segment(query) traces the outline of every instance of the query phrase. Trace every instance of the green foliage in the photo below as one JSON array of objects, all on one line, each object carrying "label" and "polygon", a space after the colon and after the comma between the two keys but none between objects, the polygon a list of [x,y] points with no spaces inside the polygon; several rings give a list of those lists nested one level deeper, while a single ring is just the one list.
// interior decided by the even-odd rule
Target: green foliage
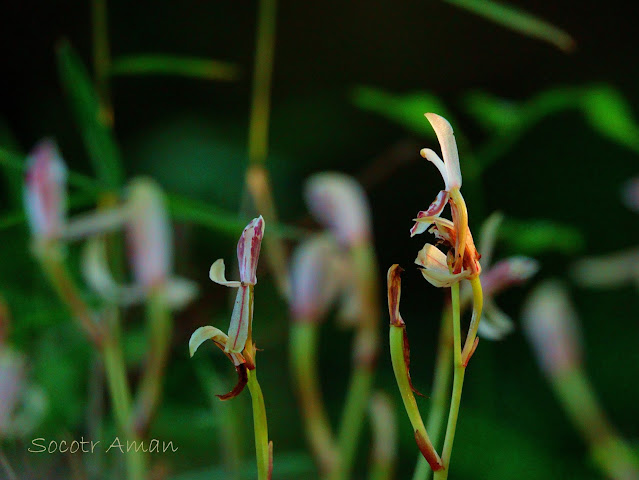
[{"label": "green foliage", "polygon": [[72,111],[88,152],[97,176],[103,184],[114,190],[118,189],[123,183],[123,172],[121,156],[109,126],[111,113],[101,102],[90,79],[89,75],[79,56],[67,42],[62,42],[57,50],[57,56],[60,79],[68,97]]},{"label": "green foliage", "polygon": [[570,35],[561,29],[529,13],[510,5],[500,3],[490,0],[443,0],[449,3],[469,11],[523,35],[538,39],[549,43],[566,52],[574,51],[575,45],[575,41]]},{"label": "green foliage", "polygon": [[583,251],[586,243],[582,233],[575,227],[545,219],[533,220],[517,220],[506,218],[500,227],[498,234],[501,241],[513,252],[524,255],[534,256],[549,252],[556,252],[570,255]]},{"label": "green foliage", "polygon": [[166,75],[172,75],[209,80],[231,81],[238,78],[238,70],[236,66],[227,62],[198,58],[163,55],[131,55],[114,58],[109,71],[112,76]]},{"label": "green foliage", "polygon": [[395,94],[373,87],[359,86],[352,93],[352,100],[356,106],[366,111],[378,114],[404,127],[417,135],[429,138],[435,138],[435,134],[424,118],[424,113],[431,112],[436,112],[453,122],[452,116],[442,101],[436,96],[429,92],[415,92],[404,94]]}]

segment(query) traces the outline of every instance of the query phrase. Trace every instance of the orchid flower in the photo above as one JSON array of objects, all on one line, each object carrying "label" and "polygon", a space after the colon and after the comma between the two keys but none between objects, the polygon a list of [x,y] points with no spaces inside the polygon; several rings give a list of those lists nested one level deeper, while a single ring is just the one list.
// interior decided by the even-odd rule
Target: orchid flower
[{"label": "orchid flower", "polygon": [[[92,236],[85,246],[82,265],[85,278],[88,284],[103,297],[123,305],[128,305],[140,302],[155,293],[161,295],[168,306],[175,309],[183,308],[195,295],[198,290],[192,281],[182,278],[172,276],[173,265],[173,255],[171,227],[162,190],[150,179],[141,178],[132,181],[127,190],[127,199],[124,205],[109,212],[95,214],[93,219],[89,217],[87,223],[97,223],[99,218],[106,219],[101,222],[105,225],[108,218],[112,218],[113,227],[119,224],[125,225],[129,257],[133,270],[135,282],[131,285],[120,285],[116,283],[109,269],[105,242],[100,236]],[[85,230],[80,221],[70,223],[68,232]]]},{"label": "orchid flower", "polygon": [[[468,225],[468,216],[466,206],[460,191],[462,180],[457,147],[452,128],[448,121],[442,117],[433,113],[425,113],[426,117],[435,131],[442,150],[443,160],[432,150],[425,148],[420,151],[421,155],[436,166],[444,180],[445,188],[441,190],[427,210],[419,212],[411,231],[411,236],[423,233],[427,230],[435,235],[439,243],[450,248],[455,255],[449,259],[446,254],[434,245],[426,244],[414,262],[422,268],[422,273],[428,282],[437,287],[447,287],[464,279],[476,278],[481,272],[479,261],[480,256],[475,247]],[[440,218],[446,204],[450,204],[453,221]]]},{"label": "orchid flower", "polygon": [[[499,226],[503,220],[503,216],[496,212],[491,215],[483,224],[480,234],[480,249],[482,257],[483,270],[481,281],[484,297],[483,315],[478,330],[479,335],[484,339],[493,340],[500,340],[513,331],[514,326],[511,318],[498,307],[494,299],[497,294],[506,289],[524,283],[539,271],[539,263],[534,259],[523,256],[513,256],[498,261],[492,266],[492,260]],[[470,288],[463,288],[461,294],[462,306],[472,298]]]},{"label": "orchid flower", "polygon": [[246,368],[253,370],[255,367],[253,362],[254,348],[247,348],[247,343],[252,347],[250,336],[252,328],[253,306],[253,289],[257,282],[256,272],[265,225],[264,220],[261,216],[252,220],[244,229],[237,246],[237,254],[240,273],[240,281],[231,281],[226,279],[224,260],[220,258],[212,264],[209,274],[212,281],[225,286],[238,289],[229,328],[228,335],[213,327],[209,326],[199,328],[192,334],[189,344],[191,357],[203,342],[209,339],[222,349],[229,359],[234,363],[239,376],[238,384],[229,394],[218,397],[222,399],[231,398],[239,394],[247,382]]},{"label": "orchid flower", "polygon": [[27,219],[34,237],[38,240],[50,240],[58,236],[62,231],[66,222],[67,202],[66,182],[67,178],[67,169],[54,142],[50,140],[43,140],[32,150],[27,161],[27,169],[25,177],[24,200]]}]

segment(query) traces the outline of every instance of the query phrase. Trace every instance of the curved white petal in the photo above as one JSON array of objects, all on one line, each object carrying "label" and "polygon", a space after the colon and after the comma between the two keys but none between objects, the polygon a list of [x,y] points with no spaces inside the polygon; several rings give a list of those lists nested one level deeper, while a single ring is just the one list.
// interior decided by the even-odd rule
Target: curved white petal
[{"label": "curved white petal", "polygon": [[439,141],[442,151],[442,153],[448,174],[448,178],[447,189],[460,188],[462,184],[462,180],[459,162],[459,156],[453,130],[450,124],[445,118],[433,113],[426,113],[425,115],[435,132]]},{"label": "curved white petal", "polygon": [[425,148],[420,151],[420,155],[435,165],[440,172],[444,181],[446,190],[449,191],[450,189],[449,178],[449,174],[447,168],[445,164],[442,160],[437,154],[437,153],[430,149]]},{"label": "curved white petal", "polygon": [[448,267],[446,255],[436,247],[427,243],[420,251],[414,262],[422,268],[421,271],[425,279],[430,283],[436,287],[448,287],[466,277],[467,273],[464,271],[457,274],[451,274]]},{"label": "curved white petal", "polygon": [[486,299],[483,308],[484,314],[479,325],[478,330],[479,335],[482,339],[495,340],[493,341],[501,340],[507,335],[511,333],[514,329],[514,325],[510,317],[497,307],[494,302],[489,299]]},{"label": "curved white petal", "polygon": [[237,288],[241,286],[241,282],[237,281],[230,281],[225,278],[225,265],[223,259],[219,259],[214,262],[210,268],[209,275],[210,278],[213,282],[229,287]]},{"label": "curved white petal", "polygon": [[192,335],[189,341],[189,348],[190,356],[192,357],[202,343],[203,343],[207,340],[211,340],[217,344],[225,347],[228,339],[226,334],[217,328],[210,326],[205,326],[197,329]]},{"label": "curved white petal", "polygon": [[[449,196],[447,191],[441,190],[434,201],[430,205],[426,211],[420,211],[417,216],[417,219],[423,219],[431,217],[438,217],[440,216],[448,201]],[[412,237],[418,234],[424,233],[433,222],[416,221],[416,222],[413,226],[410,231]]]}]

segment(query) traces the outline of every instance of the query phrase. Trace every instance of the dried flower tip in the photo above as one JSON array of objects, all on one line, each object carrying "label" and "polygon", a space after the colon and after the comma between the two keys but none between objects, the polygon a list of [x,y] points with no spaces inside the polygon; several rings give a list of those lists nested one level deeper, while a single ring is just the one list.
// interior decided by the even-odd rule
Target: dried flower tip
[{"label": "dried flower tip", "polygon": [[60,234],[65,223],[67,211],[67,194],[66,189],[67,169],[54,142],[50,140],[42,140],[31,152],[27,160],[27,169],[25,177],[25,186],[23,195],[27,219],[34,236],[43,239],[52,239]]},{"label": "dried flower tip", "polygon": [[333,233],[341,243],[349,246],[369,240],[371,233],[371,220],[370,209],[363,188],[352,178],[344,174],[327,172],[314,175],[307,181],[305,189],[306,200],[311,213]]},{"label": "dried flower tip", "polygon": [[164,283],[168,278],[172,269],[173,254],[170,222],[167,213],[163,192],[155,182],[149,179],[141,178],[133,181],[128,189],[128,196],[129,220],[127,226],[127,238],[130,256],[136,281],[146,290],[153,288]]},{"label": "dried flower tip", "polygon": [[559,281],[547,281],[536,288],[531,294],[524,307],[523,316],[524,330],[532,344],[541,367],[549,375],[553,376],[574,368],[581,362],[581,339],[577,315],[569,298],[565,287]]},{"label": "dried flower tip", "polygon": [[290,304],[293,320],[316,321],[321,319],[336,298],[340,287],[344,282],[340,275],[342,271],[337,264],[339,254],[336,243],[328,236],[315,236],[300,244],[293,253],[290,269],[290,277],[291,291]]},{"label": "dried flower tip", "polygon": [[389,269],[387,275],[387,287],[388,301],[390,320],[390,324],[400,327],[404,326],[405,324],[399,311],[399,307],[401,294],[401,274],[403,270],[398,264],[394,264]]}]

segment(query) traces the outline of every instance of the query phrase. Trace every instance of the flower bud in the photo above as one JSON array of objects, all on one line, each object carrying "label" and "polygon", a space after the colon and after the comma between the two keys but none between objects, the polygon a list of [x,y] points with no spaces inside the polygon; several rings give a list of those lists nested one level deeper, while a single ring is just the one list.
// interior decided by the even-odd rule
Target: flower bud
[{"label": "flower bud", "polygon": [[252,220],[244,229],[237,246],[237,254],[240,273],[240,282],[247,284],[257,284],[256,274],[262,240],[264,233],[265,223],[262,215]]},{"label": "flower bud", "polygon": [[293,320],[316,321],[321,319],[336,298],[341,284],[340,273],[336,264],[338,253],[336,243],[326,236],[315,236],[299,245],[293,253],[290,267],[291,289],[290,304]]},{"label": "flower bud", "polygon": [[127,226],[127,239],[136,282],[146,289],[162,284],[166,281],[171,272],[172,266],[172,243],[170,222],[167,214],[163,192],[155,182],[149,179],[136,179],[131,183],[128,192],[129,220]]},{"label": "flower bud", "polygon": [[541,368],[551,377],[575,368],[581,361],[581,341],[577,316],[564,285],[557,281],[547,281],[536,288],[531,294],[524,307],[523,316],[524,330],[528,337],[538,358]]},{"label": "flower bud", "polygon": [[60,234],[64,226],[67,210],[67,194],[66,190],[67,170],[54,142],[50,140],[44,140],[37,144],[30,154],[27,161],[27,169],[25,177],[24,200],[27,219],[33,235],[43,239],[52,239]]},{"label": "flower bud", "polygon": [[346,245],[351,246],[368,240],[371,235],[371,219],[370,210],[363,187],[352,178],[342,173],[325,172],[314,175],[307,181],[305,189],[306,202],[311,212],[316,218],[320,222],[330,229],[340,242]]}]

